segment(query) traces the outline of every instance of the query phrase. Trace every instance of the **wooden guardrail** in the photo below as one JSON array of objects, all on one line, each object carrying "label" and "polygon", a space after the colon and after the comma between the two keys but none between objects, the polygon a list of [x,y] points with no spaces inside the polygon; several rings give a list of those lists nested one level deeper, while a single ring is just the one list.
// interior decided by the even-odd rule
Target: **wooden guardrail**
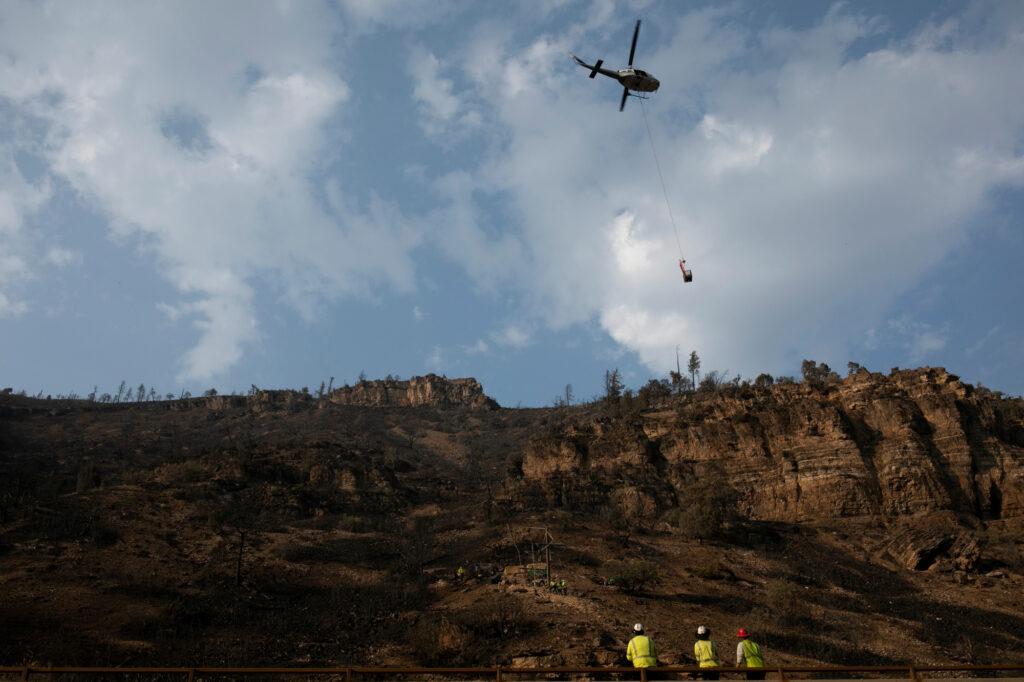
[{"label": "wooden guardrail", "polygon": [[[447,668],[417,667],[333,667],[321,668],[279,667],[48,667],[31,666],[0,667],[0,674],[18,676],[22,681],[34,676],[68,674],[91,675],[180,675],[188,682],[192,682],[198,677],[279,675],[286,676],[330,676],[352,682],[354,677],[369,678],[416,675],[427,675],[437,677],[473,677],[492,678],[497,682],[510,682],[506,678],[520,678],[525,675],[563,676],[598,675],[619,675],[643,682],[669,674],[694,674],[710,670],[691,666],[663,666],[645,669],[618,667],[552,667],[548,668],[492,667]],[[969,673],[975,676],[980,672],[1024,672],[1024,664],[993,665],[821,666],[771,666],[761,670],[783,682],[788,682],[790,675],[808,675],[836,674],[847,676],[857,673],[865,673],[877,676],[884,674],[890,679],[903,679],[915,682],[937,677],[935,673]],[[714,672],[744,676],[751,668],[717,667]]]}]

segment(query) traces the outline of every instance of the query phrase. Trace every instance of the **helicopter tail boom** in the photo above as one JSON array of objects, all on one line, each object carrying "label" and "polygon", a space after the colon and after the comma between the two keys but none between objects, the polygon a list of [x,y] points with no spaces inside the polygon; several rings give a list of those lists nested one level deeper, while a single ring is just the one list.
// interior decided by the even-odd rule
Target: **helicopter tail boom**
[{"label": "helicopter tail boom", "polygon": [[603,60],[601,59],[597,60],[595,64],[592,65],[587,63],[575,55],[570,53],[570,56],[576,63],[590,71],[589,77],[594,78],[598,73],[618,80],[618,72],[603,68]]}]

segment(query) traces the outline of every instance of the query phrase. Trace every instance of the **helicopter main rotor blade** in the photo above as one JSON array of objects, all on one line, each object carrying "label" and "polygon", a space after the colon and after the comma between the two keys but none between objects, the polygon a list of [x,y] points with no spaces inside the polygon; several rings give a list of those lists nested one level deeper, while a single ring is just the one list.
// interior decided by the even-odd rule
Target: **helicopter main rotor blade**
[{"label": "helicopter main rotor blade", "polygon": [[623,111],[626,102],[629,95],[629,89],[624,87],[624,89],[621,100],[619,112]]},{"label": "helicopter main rotor blade", "polygon": [[629,56],[628,66],[632,66],[633,64],[638,38],[640,28],[641,20],[638,19],[636,23]]}]

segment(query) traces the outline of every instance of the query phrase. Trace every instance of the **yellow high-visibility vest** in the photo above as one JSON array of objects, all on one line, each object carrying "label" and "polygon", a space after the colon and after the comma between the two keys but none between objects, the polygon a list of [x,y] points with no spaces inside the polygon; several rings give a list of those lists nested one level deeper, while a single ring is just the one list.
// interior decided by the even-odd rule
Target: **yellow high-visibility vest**
[{"label": "yellow high-visibility vest", "polygon": [[694,655],[698,663],[700,668],[716,667],[720,665],[717,655],[716,647],[714,642],[710,640],[697,640],[694,645]]},{"label": "yellow high-visibility vest", "polygon": [[745,638],[742,642],[744,660],[747,667],[756,668],[764,668],[764,658],[762,650],[760,646],[754,642]]},{"label": "yellow high-visibility vest", "polygon": [[652,639],[644,635],[637,635],[630,640],[627,647],[627,659],[632,662],[635,668],[642,668],[653,667],[657,665],[657,651],[654,643]]}]

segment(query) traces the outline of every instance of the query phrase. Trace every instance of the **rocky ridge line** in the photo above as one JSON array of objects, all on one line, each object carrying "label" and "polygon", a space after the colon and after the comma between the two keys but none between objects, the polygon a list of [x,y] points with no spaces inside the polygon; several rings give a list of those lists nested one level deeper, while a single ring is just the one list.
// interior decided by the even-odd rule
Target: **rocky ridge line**
[{"label": "rocky ridge line", "polygon": [[567,506],[597,502],[616,504],[625,515],[657,520],[665,511],[686,506],[695,483],[715,476],[738,493],[738,510],[747,518],[764,521],[799,522],[870,516],[897,522],[939,514],[958,527],[1003,518],[1024,517],[1024,401],[973,388],[939,367],[882,374],[863,371],[829,385],[815,386],[805,383],[730,387],[716,394],[682,398],[629,414],[613,413],[586,421],[570,417],[552,432],[536,437],[523,454],[520,484],[539,488],[552,504]]}]

